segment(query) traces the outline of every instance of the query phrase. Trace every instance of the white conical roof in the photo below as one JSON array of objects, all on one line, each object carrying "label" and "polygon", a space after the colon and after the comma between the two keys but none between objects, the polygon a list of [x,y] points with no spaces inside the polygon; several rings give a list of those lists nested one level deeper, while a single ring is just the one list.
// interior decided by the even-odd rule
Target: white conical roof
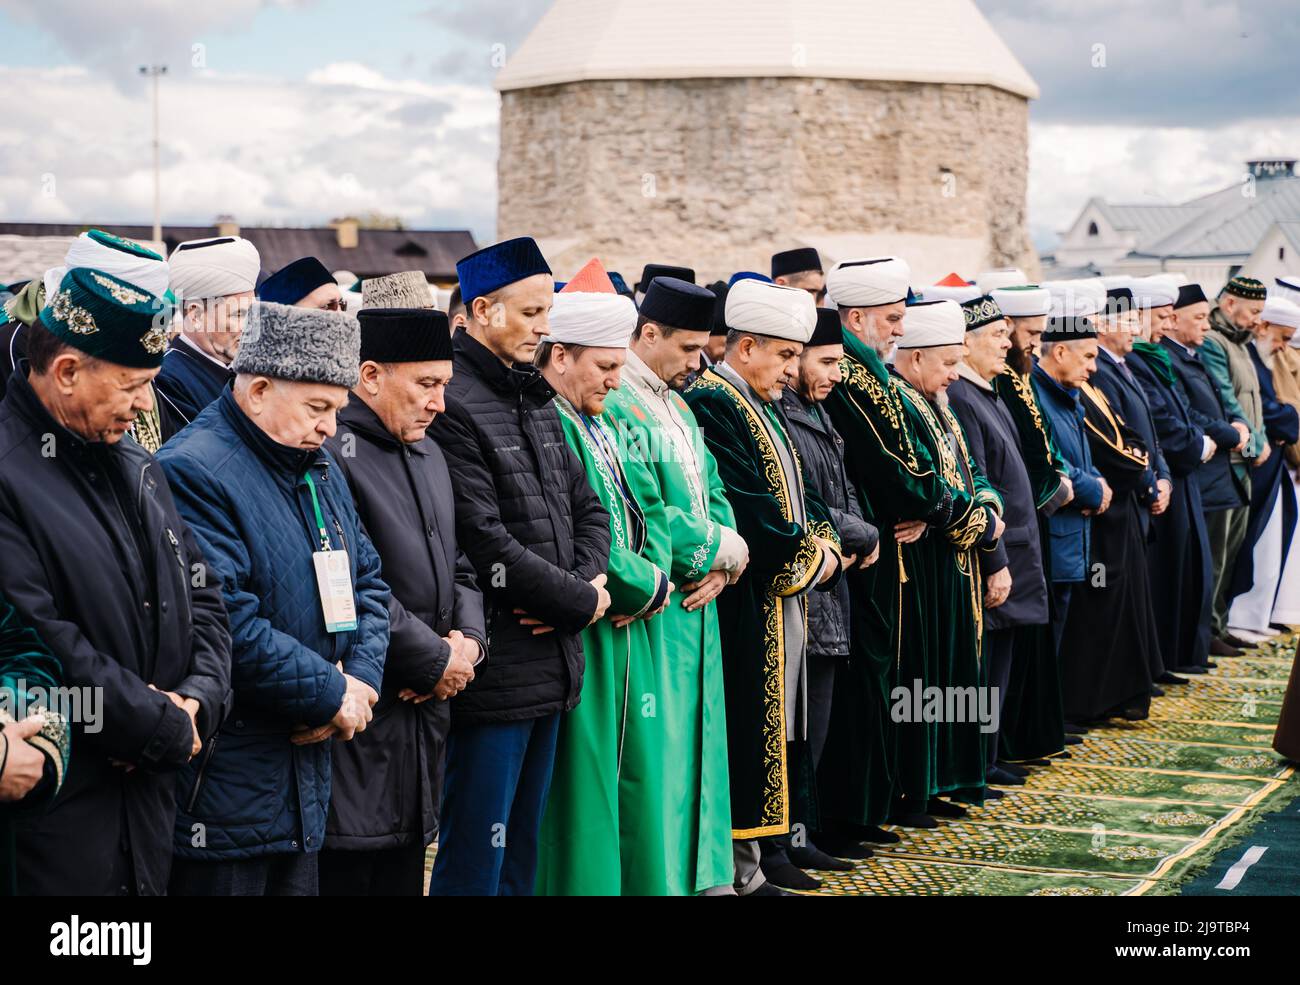
[{"label": "white conical roof", "polygon": [[989,85],[1029,98],[1038,97],[1037,85],[970,0],[557,0],[499,73],[494,86],[502,91],[587,80],[747,77],[807,77]]}]

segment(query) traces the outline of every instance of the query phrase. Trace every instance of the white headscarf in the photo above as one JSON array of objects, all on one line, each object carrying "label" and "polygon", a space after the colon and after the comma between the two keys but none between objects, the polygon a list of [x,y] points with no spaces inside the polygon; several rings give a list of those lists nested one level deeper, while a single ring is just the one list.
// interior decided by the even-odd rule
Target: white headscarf
[{"label": "white headscarf", "polygon": [[734,284],[728,292],[724,309],[726,325],[734,330],[805,343],[811,338],[817,322],[816,304],[809,293],[803,289],[783,286],[752,279],[745,279]]},{"label": "white headscarf", "polygon": [[904,334],[897,344],[899,349],[912,349],[964,344],[966,331],[965,319],[961,306],[953,300],[942,299],[936,301],[920,302],[907,307],[904,319]]},{"label": "white headscarf", "polygon": [[848,259],[839,263],[825,276],[828,296],[834,304],[844,307],[867,307],[888,304],[904,300],[907,296],[911,274],[907,262],[895,257]]}]

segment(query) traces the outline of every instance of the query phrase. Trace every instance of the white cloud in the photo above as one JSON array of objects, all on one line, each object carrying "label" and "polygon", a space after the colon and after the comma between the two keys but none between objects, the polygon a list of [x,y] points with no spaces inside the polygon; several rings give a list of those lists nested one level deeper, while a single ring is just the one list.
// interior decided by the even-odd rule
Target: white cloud
[{"label": "white cloud", "polygon": [[1266,125],[1254,122],[1202,129],[1031,123],[1030,132],[1029,211],[1034,240],[1041,246],[1049,246],[1077,215],[1089,197],[1098,196],[1119,203],[1178,203],[1218,190],[1241,180],[1247,159],[1292,156],[1300,146],[1300,117],[1275,120]]},{"label": "white cloud", "polygon": [[[208,221],[223,212],[249,223],[318,224],[340,214],[374,211],[399,215],[411,226],[465,223],[489,235],[495,208],[496,95],[490,89],[456,84],[440,85],[389,79],[355,62],[326,65],[300,81],[210,72],[164,80],[161,95],[163,213],[167,221]],[[57,67],[48,69],[0,68],[0,90],[27,92],[31,97],[15,101],[0,122],[0,214],[11,219],[146,221],[152,210],[150,105],[144,92],[125,93],[86,69]],[[52,174],[54,195],[47,194]]]}]

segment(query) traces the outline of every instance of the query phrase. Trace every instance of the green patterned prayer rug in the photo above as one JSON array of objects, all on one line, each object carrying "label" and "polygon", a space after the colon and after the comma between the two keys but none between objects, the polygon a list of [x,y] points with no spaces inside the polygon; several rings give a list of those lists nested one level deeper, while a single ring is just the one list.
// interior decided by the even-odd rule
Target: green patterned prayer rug
[{"label": "green patterned prayer rug", "polygon": [[1153,700],[1149,720],[1092,729],[1082,744],[1069,747],[1072,756],[1032,770],[1025,786],[1003,788],[1005,797],[970,809],[967,818],[941,821],[934,830],[898,829],[899,844],[875,847],[875,856],[846,873],[814,872],[823,882],[822,895],[1131,895],[1175,893],[1264,815],[1300,796],[1300,780],[1270,747],[1296,644],[1294,635],[1273,640],[1242,658],[1222,659],[1211,674],[1192,676],[1187,685],[1166,687],[1167,695]]}]

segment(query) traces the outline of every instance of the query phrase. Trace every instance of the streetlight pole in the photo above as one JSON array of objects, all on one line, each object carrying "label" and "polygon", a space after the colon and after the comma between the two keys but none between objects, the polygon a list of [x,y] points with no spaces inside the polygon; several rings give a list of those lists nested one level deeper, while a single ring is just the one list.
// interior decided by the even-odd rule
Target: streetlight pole
[{"label": "streetlight pole", "polygon": [[152,79],[152,111],[153,133],[152,146],[154,189],[153,216],[153,242],[158,243],[162,242],[161,225],[160,177],[160,130],[159,107],[159,78],[167,72],[167,65],[140,66],[139,73]]}]

